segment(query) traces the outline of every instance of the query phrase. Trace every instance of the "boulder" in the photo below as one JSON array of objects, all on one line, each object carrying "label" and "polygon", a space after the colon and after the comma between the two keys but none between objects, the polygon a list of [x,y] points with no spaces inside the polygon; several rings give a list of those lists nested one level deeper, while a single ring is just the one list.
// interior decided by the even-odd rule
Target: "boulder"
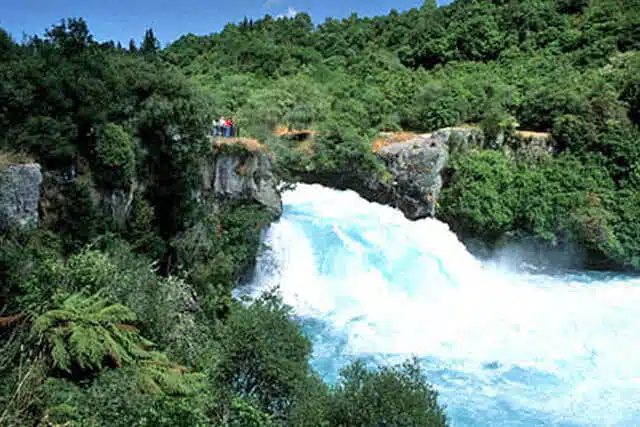
[{"label": "boulder", "polygon": [[39,164],[22,164],[20,165],[11,165],[6,167],[0,168],[0,229],[5,231],[10,229],[21,228],[29,228],[36,227],[38,223],[38,205],[40,197],[40,187],[42,180],[42,176]]}]

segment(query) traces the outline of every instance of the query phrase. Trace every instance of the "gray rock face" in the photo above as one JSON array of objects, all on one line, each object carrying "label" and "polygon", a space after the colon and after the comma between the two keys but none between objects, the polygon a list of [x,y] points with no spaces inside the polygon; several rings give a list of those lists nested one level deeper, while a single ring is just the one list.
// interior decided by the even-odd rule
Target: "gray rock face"
[{"label": "gray rock face", "polygon": [[409,141],[392,144],[384,147],[377,152],[378,157],[384,160],[392,178],[390,183],[375,179],[360,179],[364,190],[359,192],[367,199],[394,206],[401,210],[406,217],[413,220],[435,215],[436,203],[443,185],[441,176],[449,156],[472,148],[485,149],[502,149],[509,157],[526,160],[535,159],[550,155],[553,151],[552,143],[548,135],[529,132],[518,132],[508,138],[501,134],[495,141],[487,141],[481,129],[469,127],[451,127],[437,130],[432,133],[419,135]]},{"label": "gray rock face", "polygon": [[27,227],[36,227],[38,223],[38,205],[40,197],[40,186],[42,177],[39,164],[25,164],[23,165],[13,165],[0,169],[0,229],[5,230]]},{"label": "gray rock face", "polygon": [[437,134],[425,134],[405,142],[393,144],[385,147],[378,151],[378,156],[384,160],[392,177],[392,204],[402,211],[408,218],[413,220],[435,215],[435,207],[442,185],[441,173],[446,164],[447,156],[447,150],[446,143],[448,136]]},{"label": "gray rock face", "polygon": [[202,189],[205,195],[210,195],[217,199],[240,201],[254,201],[261,204],[271,210],[275,215],[280,216],[282,212],[282,203],[280,195],[277,189],[277,180],[273,174],[271,161],[265,153],[257,152],[219,152],[214,154],[201,166],[202,180]]},{"label": "gray rock face", "polygon": [[478,128],[452,127],[444,128],[437,130],[430,134],[424,135],[435,140],[439,143],[446,145],[448,144],[452,135],[458,139],[460,143],[466,146],[477,146],[481,147],[485,145],[485,139],[482,131]]}]

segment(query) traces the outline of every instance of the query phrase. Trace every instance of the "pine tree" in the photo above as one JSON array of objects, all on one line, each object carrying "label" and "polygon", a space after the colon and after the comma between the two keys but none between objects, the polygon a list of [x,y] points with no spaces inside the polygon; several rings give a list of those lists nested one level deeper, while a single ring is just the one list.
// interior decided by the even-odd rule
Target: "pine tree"
[{"label": "pine tree", "polygon": [[153,30],[150,28],[146,30],[144,38],[142,44],[139,51],[145,55],[155,55],[160,49],[160,43],[154,34]]}]

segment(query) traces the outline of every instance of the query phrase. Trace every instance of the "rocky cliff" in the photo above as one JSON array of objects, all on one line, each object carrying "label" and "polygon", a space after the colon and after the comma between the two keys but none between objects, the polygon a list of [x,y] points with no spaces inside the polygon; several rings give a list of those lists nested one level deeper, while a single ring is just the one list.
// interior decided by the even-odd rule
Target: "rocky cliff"
[{"label": "rocky cliff", "polygon": [[446,140],[442,137],[431,134],[424,134],[405,142],[389,145],[379,150],[377,154],[385,163],[391,175],[391,204],[398,208],[410,219],[417,219],[435,215],[436,204],[442,185],[441,173],[446,164],[447,156]]},{"label": "rocky cliff", "polygon": [[438,130],[428,134],[416,135],[401,142],[395,142],[391,137],[387,144],[384,140],[376,150],[377,156],[384,162],[391,176],[384,179],[367,177],[362,179],[353,188],[369,200],[391,205],[402,211],[406,217],[412,220],[434,216],[439,195],[443,185],[443,176],[448,160],[451,156],[473,148],[502,150],[510,157],[530,160],[549,155],[553,152],[552,142],[547,134],[527,132],[516,132],[508,136],[503,135],[492,141],[486,140],[481,129],[472,127],[452,127]]},{"label": "rocky cliff", "polygon": [[253,201],[264,206],[277,216],[282,214],[282,203],[280,195],[277,189],[277,180],[272,171],[272,162],[268,155],[263,150],[250,150],[239,147],[235,148],[223,147],[214,148],[213,152],[201,163],[201,172],[202,180],[200,197],[211,198],[220,201]]},{"label": "rocky cliff", "polygon": [[484,138],[480,130],[472,128],[446,128],[430,133],[412,136],[398,143],[391,137],[378,146],[375,153],[386,165],[389,175],[385,177],[365,177],[355,190],[369,200],[393,206],[399,209],[408,218],[414,220],[435,216],[437,201],[443,185],[442,175],[451,151],[462,150],[475,146],[480,147],[484,146]]},{"label": "rocky cliff", "polygon": [[11,165],[6,167],[0,168],[0,230],[7,230],[26,227],[35,227],[38,223],[38,205],[40,197],[40,187],[42,180],[40,168],[39,164],[23,164],[21,165]]},{"label": "rocky cliff", "polygon": [[435,215],[436,203],[443,184],[442,176],[448,157],[450,135],[455,133],[460,135],[465,144],[482,144],[481,133],[466,129],[456,129],[450,128],[428,134],[412,135],[399,141],[391,137],[384,136],[379,145],[374,142],[374,150],[378,158],[385,164],[387,173],[383,174],[362,173],[356,170],[352,173],[326,174],[293,172],[294,180],[310,183],[318,183],[332,188],[353,190],[369,201],[396,207],[409,219],[415,220]]}]

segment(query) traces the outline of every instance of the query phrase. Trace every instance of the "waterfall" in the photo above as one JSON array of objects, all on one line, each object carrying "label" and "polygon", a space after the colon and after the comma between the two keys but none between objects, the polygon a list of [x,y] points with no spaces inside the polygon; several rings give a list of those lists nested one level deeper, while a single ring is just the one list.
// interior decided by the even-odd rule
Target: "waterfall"
[{"label": "waterfall", "polygon": [[265,237],[267,249],[260,255],[251,291],[254,295],[277,286],[285,302],[293,307],[314,347],[313,367],[328,381],[334,381],[340,368],[354,358],[363,358],[374,365],[398,362],[414,355],[419,358],[430,381],[436,386],[454,426],[520,426],[543,425],[578,426],[640,426],[640,279],[604,273],[569,273],[551,276],[511,272],[476,260],[445,224],[433,219],[410,222],[397,210],[365,201],[352,191],[336,191],[317,185],[298,185],[296,189],[284,194],[284,216],[270,227]]}]

